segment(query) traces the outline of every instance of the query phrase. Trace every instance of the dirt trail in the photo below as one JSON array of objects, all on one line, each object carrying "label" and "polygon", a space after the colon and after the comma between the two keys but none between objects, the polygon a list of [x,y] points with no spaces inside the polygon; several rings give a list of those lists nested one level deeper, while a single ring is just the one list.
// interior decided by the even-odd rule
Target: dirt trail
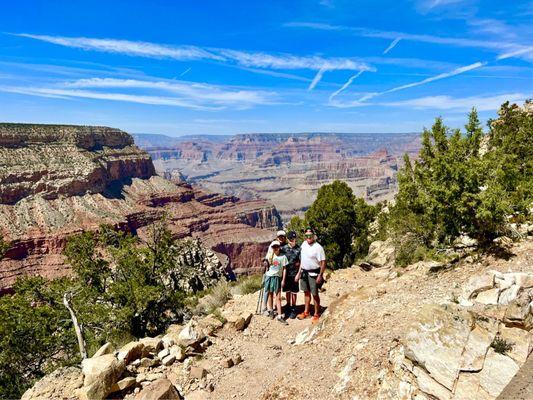
[{"label": "dirt trail", "polygon": [[[507,260],[484,257],[476,262],[460,264],[453,269],[431,274],[414,266],[401,270],[376,269],[366,273],[358,268],[351,268],[333,273],[326,284],[321,303],[329,309],[321,319],[319,332],[310,343],[299,345],[291,344],[302,331],[312,326],[310,320],[289,320],[288,327],[263,316],[254,316],[246,331],[240,332],[222,329],[202,358],[194,363],[204,367],[213,375],[215,384],[211,393],[192,387],[186,399],[340,399],[363,400],[376,398],[383,369],[388,366],[388,353],[405,331],[414,314],[425,304],[451,301],[469,277],[491,269],[504,272],[533,271],[533,240],[517,244],[513,250],[516,255]],[[254,311],[258,294],[236,297],[225,307],[230,311]],[[231,368],[223,368],[220,360],[240,354],[245,361]],[[529,372],[523,379],[530,377],[531,359],[528,364]],[[299,302],[303,302],[303,295],[299,294]]]}]

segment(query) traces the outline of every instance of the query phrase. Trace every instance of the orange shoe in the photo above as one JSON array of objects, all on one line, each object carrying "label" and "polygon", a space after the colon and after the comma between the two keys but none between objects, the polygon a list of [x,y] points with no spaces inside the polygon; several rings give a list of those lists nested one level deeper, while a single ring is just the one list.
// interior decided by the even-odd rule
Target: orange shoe
[{"label": "orange shoe", "polygon": [[311,322],[313,324],[317,324],[319,320],[320,316],[320,314],[317,314],[313,315]]},{"label": "orange shoe", "polygon": [[309,312],[303,312],[297,315],[297,319],[302,320],[310,317],[310,316]]}]

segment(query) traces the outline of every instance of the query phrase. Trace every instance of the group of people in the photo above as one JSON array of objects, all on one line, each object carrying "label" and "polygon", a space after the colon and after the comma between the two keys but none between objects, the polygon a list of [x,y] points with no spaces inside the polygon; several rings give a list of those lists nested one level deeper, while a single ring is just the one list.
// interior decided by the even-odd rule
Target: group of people
[{"label": "group of people", "polygon": [[[308,227],[305,231],[305,239],[300,246],[297,242],[297,234],[293,231],[286,233],[282,230],[277,232],[277,239],[270,244],[267,254],[263,261],[263,265],[265,273],[263,286],[264,290],[263,304],[264,314],[273,319],[275,318],[283,324],[288,324],[287,319],[303,319],[310,318],[311,296],[314,301],[314,312],[312,316],[312,323],[317,323],[320,317],[320,303],[319,290],[324,281],[324,274],[326,266],[326,259],[323,247],[317,242],[315,232]],[[297,295],[301,289],[304,293],[304,311],[298,314],[296,309]],[[285,293],[286,303],[283,313],[281,292]]]}]

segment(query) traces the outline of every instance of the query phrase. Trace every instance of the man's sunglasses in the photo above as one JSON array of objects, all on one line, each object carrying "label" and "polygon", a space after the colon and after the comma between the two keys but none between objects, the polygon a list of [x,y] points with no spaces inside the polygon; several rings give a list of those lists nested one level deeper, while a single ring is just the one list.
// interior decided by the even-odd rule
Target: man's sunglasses
[{"label": "man's sunglasses", "polygon": [[308,238],[312,238],[315,236],[312,234],[306,234],[305,237]]}]

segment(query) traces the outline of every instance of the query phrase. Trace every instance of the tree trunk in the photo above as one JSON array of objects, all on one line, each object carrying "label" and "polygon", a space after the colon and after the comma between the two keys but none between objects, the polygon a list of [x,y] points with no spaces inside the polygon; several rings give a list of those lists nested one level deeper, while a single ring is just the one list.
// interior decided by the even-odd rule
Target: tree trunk
[{"label": "tree trunk", "polygon": [[63,303],[68,310],[69,310],[74,327],[76,335],[78,342],[79,349],[82,360],[87,358],[87,354],[81,328],[80,327],[73,309],[70,304],[71,293],[65,293],[63,297]]}]

